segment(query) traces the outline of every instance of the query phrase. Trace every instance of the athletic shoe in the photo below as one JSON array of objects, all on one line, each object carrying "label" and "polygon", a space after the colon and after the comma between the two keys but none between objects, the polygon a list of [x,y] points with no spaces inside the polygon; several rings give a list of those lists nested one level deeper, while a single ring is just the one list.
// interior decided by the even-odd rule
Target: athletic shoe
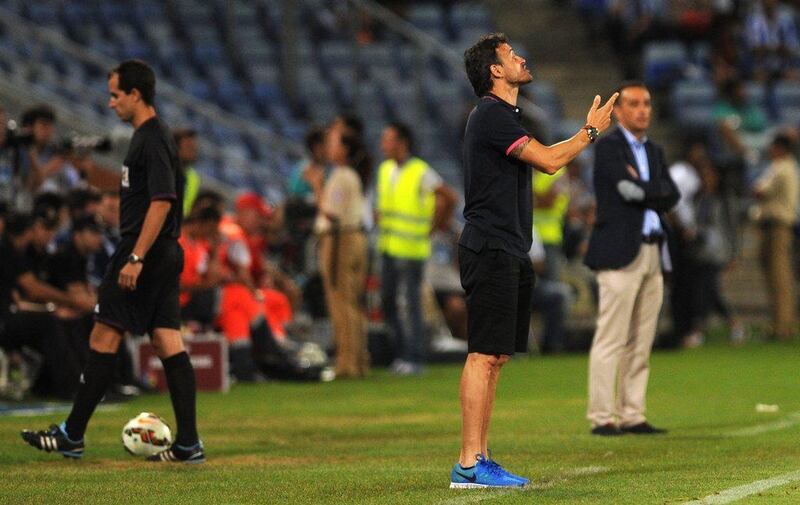
[{"label": "athletic shoe", "polygon": [[644,435],[652,435],[663,434],[668,433],[666,429],[657,428],[651,425],[647,421],[631,426],[625,426],[621,427],[621,431],[625,433],[637,434]]},{"label": "athletic shoe", "polygon": [[506,473],[499,465],[491,463],[481,455],[478,455],[476,463],[473,467],[466,469],[462,467],[459,463],[456,463],[451,472],[451,478],[450,489],[483,488],[497,487],[520,488],[525,486],[520,480],[513,478]]},{"label": "athletic shoe", "polygon": [[35,448],[49,452],[60,452],[64,457],[78,459],[82,457],[84,449],[84,443],[83,439],[76,441],[70,440],[67,435],[64,428],[63,422],[61,426],[53,425],[46,431],[35,431],[23,430],[21,433],[23,440]]},{"label": "athletic shoe", "polygon": [[205,462],[204,448],[202,442],[200,442],[190,447],[184,447],[174,443],[170,448],[153,455],[146,458],[147,461],[156,462],[175,462],[191,464],[197,464]]},{"label": "athletic shoe", "polygon": [[622,430],[621,431],[619,427],[612,423],[601,425],[596,426],[591,429],[591,434],[595,435],[604,436],[620,436],[624,434]]},{"label": "athletic shoe", "polygon": [[530,479],[514,474],[508,471],[501,466],[497,461],[492,458],[492,451],[488,449],[488,463],[497,466],[500,470],[502,472],[508,476],[512,478],[521,482],[523,486],[530,484]]}]

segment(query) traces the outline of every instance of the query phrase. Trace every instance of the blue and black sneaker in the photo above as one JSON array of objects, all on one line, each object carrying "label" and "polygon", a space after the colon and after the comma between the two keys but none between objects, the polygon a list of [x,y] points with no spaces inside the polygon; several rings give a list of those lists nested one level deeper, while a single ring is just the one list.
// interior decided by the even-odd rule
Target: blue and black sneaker
[{"label": "blue and black sneaker", "polygon": [[517,480],[521,482],[524,487],[530,484],[530,479],[509,472],[502,467],[497,461],[492,458],[492,451],[488,449],[488,460],[489,464],[495,465],[504,473],[510,477]]},{"label": "blue and black sneaker", "polygon": [[63,422],[61,426],[55,425],[51,425],[47,431],[35,431],[23,430],[21,433],[23,440],[35,448],[49,452],[57,452],[68,458],[78,459],[82,457],[84,449],[84,440],[75,441],[68,439]]},{"label": "blue and black sneaker", "polygon": [[512,488],[521,488],[525,484],[518,478],[514,478],[509,475],[498,465],[487,460],[483,455],[476,455],[476,463],[473,467],[467,468],[462,467],[460,463],[456,463],[451,473],[451,478],[450,489],[493,488],[497,487]]},{"label": "blue and black sneaker", "polygon": [[204,463],[206,461],[202,441],[191,446],[187,447],[173,443],[170,448],[153,455],[146,458],[147,461],[156,462],[172,462],[192,464]]}]

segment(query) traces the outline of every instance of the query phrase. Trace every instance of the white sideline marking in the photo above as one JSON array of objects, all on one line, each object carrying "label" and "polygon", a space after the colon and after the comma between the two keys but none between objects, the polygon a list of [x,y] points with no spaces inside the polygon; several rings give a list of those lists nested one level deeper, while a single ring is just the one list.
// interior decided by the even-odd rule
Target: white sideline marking
[{"label": "white sideline marking", "polygon": [[469,490],[460,490],[459,493],[465,493],[461,496],[443,501],[438,505],[458,505],[470,503],[475,503],[490,500],[514,493],[525,493],[530,491],[547,489],[576,477],[604,473],[611,470],[607,467],[593,466],[577,468],[551,478],[537,482],[532,480],[533,482],[525,488],[505,488],[497,489],[489,488]]},{"label": "white sideline marking", "polygon": [[682,505],[715,505],[731,503],[766,490],[800,480],[800,471],[795,471],[786,474],[727,489],[720,492],[701,499],[683,503]]},{"label": "white sideline marking", "polygon": [[[55,405],[49,405],[27,409],[21,409],[5,411],[0,411],[0,417],[33,417],[68,412],[71,410],[71,405],[53,404]],[[101,405],[97,407],[96,411],[103,412],[115,411],[120,410],[120,406],[115,404],[110,405]]]},{"label": "white sideline marking", "polygon": [[769,432],[782,430],[800,424],[800,412],[795,412],[781,419],[732,431],[726,433],[727,436],[740,437],[753,436]]}]

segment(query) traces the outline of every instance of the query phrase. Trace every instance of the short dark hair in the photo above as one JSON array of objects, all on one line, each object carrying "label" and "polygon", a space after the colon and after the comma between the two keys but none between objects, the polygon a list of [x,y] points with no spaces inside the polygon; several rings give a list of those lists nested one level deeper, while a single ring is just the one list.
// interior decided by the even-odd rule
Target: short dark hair
[{"label": "short dark hair", "polygon": [[13,212],[7,216],[5,230],[12,237],[18,237],[31,228],[33,222],[30,214]]},{"label": "short dark hair", "polygon": [[777,133],[772,140],[771,145],[777,147],[781,148],[787,152],[792,152],[794,146],[794,142],[792,138],[788,135],[784,133]]},{"label": "short dark hair", "polygon": [[128,60],[123,62],[108,73],[109,78],[114,74],[118,75],[119,82],[118,87],[126,93],[131,93],[133,89],[139,90],[143,100],[147,105],[153,105],[155,97],[155,91],[156,81],[154,72],[146,63],[140,60]]},{"label": "short dark hair", "polygon": [[36,122],[41,121],[49,123],[54,123],[56,119],[56,114],[52,107],[42,104],[29,108],[22,113],[20,121],[22,127],[32,127]]},{"label": "short dark hair", "polygon": [[217,223],[221,220],[222,216],[219,210],[213,206],[209,206],[198,209],[191,214],[193,218],[196,222],[215,222]]},{"label": "short dark hair", "polygon": [[304,138],[305,146],[309,153],[312,152],[315,147],[321,143],[324,143],[325,137],[325,129],[319,126],[315,125],[310,128],[306,134]]},{"label": "short dark hair", "polygon": [[337,119],[339,119],[345,124],[346,128],[354,133],[359,137],[363,135],[364,125],[363,121],[360,117],[355,114],[351,112],[345,112],[340,114]]},{"label": "short dark hair", "polygon": [[186,138],[192,138],[197,137],[197,131],[189,126],[184,128],[178,128],[173,131],[173,138],[177,146],[181,141]]},{"label": "short dark hair", "polygon": [[480,97],[492,90],[492,78],[490,68],[491,65],[500,63],[496,50],[501,45],[508,42],[506,35],[502,33],[490,33],[480,38],[477,43],[466,50],[464,54],[464,59],[466,72],[475,94]]},{"label": "short dark hair", "polygon": [[405,142],[410,152],[413,148],[414,144],[414,139],[411,130],[408,125],[399,121],[393,121],[388,124],[386,128],[390,128],[394,129],[401,141]]},{"label": "short dark hair", "polygon": [[640,80],[626,80],[621,83],[617,88],[615,92],[621,95],[624,90],[630,88],[643,88],[649,91],[649,89],[646,84],[646,83]]},{"label": "short dark hair", "polygon": [[72,189],[67,195],[66,199],[70,212],[74,214],[83,212],[88,205],[94,203],[100,203],[102,196],[98,190],[92,187]]}]

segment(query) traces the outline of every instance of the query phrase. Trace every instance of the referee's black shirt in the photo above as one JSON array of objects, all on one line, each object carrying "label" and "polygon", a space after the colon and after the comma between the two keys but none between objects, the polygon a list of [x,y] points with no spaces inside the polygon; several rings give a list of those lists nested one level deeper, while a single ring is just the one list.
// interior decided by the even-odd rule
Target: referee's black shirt
[{"label": "referee's black shirt", "polygon": [[478,252],[486,245],[493,249],[499,249],[521,258],[526,258],[532,242],[532,167],[510,155],[511,151],[530,136],[520,123],[520,109],[489,93],[482,98],[470,114],[464,136],[465,217],[466,225],[459,241],[461,245]]},{"label": "referee's black shirt", "polygon": [[162,228],[159,234],[159,238],[169,237],[175,239],[179,238],[182,216],[182,201],[185,179],[180,163],[174,141],[167,126],[156,116],[141,124],[134,132],[123,166],[120,196],[120,233],[122,237],[136,237],[140,234],[143,223],[151,201],[158,200],[171,200],[173,204]]}]

